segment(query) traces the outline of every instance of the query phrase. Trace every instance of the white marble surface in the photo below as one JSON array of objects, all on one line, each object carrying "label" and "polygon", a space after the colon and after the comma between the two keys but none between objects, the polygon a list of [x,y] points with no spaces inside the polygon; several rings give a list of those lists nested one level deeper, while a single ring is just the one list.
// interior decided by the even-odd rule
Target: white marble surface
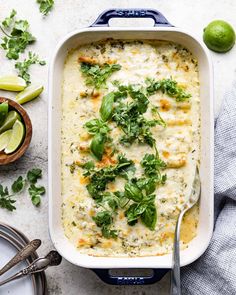
[{"label": "white marble surface", "polygon": [[[148,0],[144,1],[138,0],[55,0],[55,7],[51,14],[44,19],[39,12],[36,1],[24,0],[11,0],[5,1],[1,0],[0,11],[0,20],[8,15],[12,7],[18,11],[19,17],[29,20],[32,33],[37,37],[37,41],[30,49],[37,53],[49,63],[51,54],[59,39],[72,30],[87,26],[105,9],[113,7],[140,7],[155,8],[161,11],[172,24],[187,29],[202,38],[203,27],[213,19],[223,19],[229,21],[236,29],[236,20],[235,16],[236,6],[236,1],[232,0],[191,0]],[[108,294],[141,294],[157,294],[161,295],[168,294],[169,279],[168,275],[163,278],[161,282],[151,286],[121,286],[116,287],[103,284],[91,271],[76,267],[64,260],[61,266],[47,271],[49,294],[58,295],[62,294],[73,295],[81,294],[85,295]],[[32,120],[34,132],[31,146],[23,158],[16,163],[0,168],[0,184],[10,184],[12,180],[25,173],[29,168],[36,166],[43,169],[43,175],[42,183],[47,184],[47,85],[48,81],[47,76],[48,65],[44,67],[34,66],[31,72],[33,81],[45,84],[45,90],[41,98],[34,101],[25,106]],[[29,238],[40,238],[44,242],[39,251],[41,255],[45,254],[53,247],[48,232],[48,205],[47,195],[43,197],[42,206],[38,209],[34,208],[25,192],[17,200],[17,210],[11,214],[0,208],[0,220],[10,224],[24,231]],[[232,81],[235,77],[236,63],[236,46],[228,54],[219,54],[211,53],[213,58],[215,79],[215,113],[217,113],[224,93],[229,88]],[[14,71],[14,64],[4,57],[4,52],[0,49],[0,76]],[[15,97],[13,94],[0,91],[1,96]]]}]

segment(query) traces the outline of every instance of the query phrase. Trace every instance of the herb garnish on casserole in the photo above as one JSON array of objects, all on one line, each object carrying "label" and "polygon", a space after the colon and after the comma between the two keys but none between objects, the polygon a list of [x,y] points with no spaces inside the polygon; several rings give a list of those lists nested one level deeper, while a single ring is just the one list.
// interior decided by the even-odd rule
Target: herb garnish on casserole
[{"label": "herb garnish on casserole", "polygon": [[[132,256],[161,255],[171,251],[176,220],[179,211],[186,201],[189,181],[194,165],[199,159],[200,122],[199,117],[199,87],[197,62],[188,50],[174,43],[159,41],[107,41],[85,45],[69,53],[65,64],[62,105],[62,193],[63,197],[62,220],[66,236],[85,254],[100,256]],[[186,245],[195,236],[198,217],[197,208],[194,208],[185,220],[182,244]]]}]

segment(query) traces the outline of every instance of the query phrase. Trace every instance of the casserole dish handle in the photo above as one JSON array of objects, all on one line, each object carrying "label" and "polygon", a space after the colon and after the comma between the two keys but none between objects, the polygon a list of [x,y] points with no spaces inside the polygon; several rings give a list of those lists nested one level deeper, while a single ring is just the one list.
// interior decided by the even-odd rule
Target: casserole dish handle
[{"label": "casserole dish handle", "polygon": [[112,285],[144,285],[153,284],[161,280],[164,275],[170,270],[168,269],[153,269],[153,274],[149,276],[114,276],[109,273],[109,269],[92,269],[101,280],[106,283]]},{"label": "casserole dish handle", "polygon": [[106,10],[102,12],[91,26],[92,27],[104,27],[109,26],[109,20],[113,18],[152,18],[154,21],[154,26],[162,27],[164,26],[168,27],[172,27],[172,26],[164,16],[158,11],[154,9],[134,9],[130,8],[132,9],[112,9]]}]

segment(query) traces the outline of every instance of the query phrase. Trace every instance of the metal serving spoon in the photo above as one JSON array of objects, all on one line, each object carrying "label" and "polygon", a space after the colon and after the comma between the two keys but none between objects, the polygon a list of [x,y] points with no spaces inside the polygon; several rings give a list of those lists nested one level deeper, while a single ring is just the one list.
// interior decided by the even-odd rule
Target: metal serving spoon
[{"label": "metal serving spoon", "polygon": [[19,251],[1,270],[0,268],[0,276],[2,275],[20,262],[24,260],[30,256],[38,249],[41,244],[41,240],[37,239],[35,239],[30,242]]},{"label": "metal serving spoon", "polygon": [[180,230],[182,219],[185,213],[193,207],[198,201],[200,197],[201,189],[201,185],[198,167],[196,166],[195,176],[193,182],[190,196],[189,201],[185,208],[181,211],[178,217],[175,230],[174,250],[173,253],[173,265],[171,273],[171,290],[170,294],[173,295],[181,295],[181,290],[180,269],[180,251],[179,247],[180,235]]},{"label": "metal serving spoon", "polygon": [[45,257],[36,259],[36,260],[27,267],[23,269],[14,275],[7,279],[1,282],[0,281],[0,286],[4,285],[5,284],[14,280],[19,279],[28,275],[31,274],[37,273],[43,271],[49,267],[50,266],[56,266],[60,264],[62,260],[62,258],[60,254],[56,251],[50,251]]}]

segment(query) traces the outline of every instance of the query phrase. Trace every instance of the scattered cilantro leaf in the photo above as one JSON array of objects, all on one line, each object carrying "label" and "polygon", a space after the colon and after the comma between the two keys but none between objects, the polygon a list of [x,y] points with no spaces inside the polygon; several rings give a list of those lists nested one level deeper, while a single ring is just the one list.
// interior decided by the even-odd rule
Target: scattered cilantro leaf
[{"label": "scattered cilantro leaf", "polygon": [[85,169],[85,171],[84,176],[89,176],[91,182],[87,185],[87,189],[91,196],[95,199],[101,200],[102,192],[104,192],[108,183],[114,181],[117,176],[126,177],[127,171],[134,165],[132,161],[127,159],[122,155],[118,155],[118,163],[115,165],[110,166],[106,167],[100,169],[92,167],[88,169],[85,165],[85,164],[81,167]]},{"label": "scattered cilantro leaf", "polygon": [[0,185],[0,207],[6,209],[10,211],[14,211],[16,208],[13,204],[17,201],[12,198],[14,196],[10,195],[9,194],[8,189],[6,186],[4,189],[2,185]]},{"label": "scattered cilantro leaf", "polygon": [[54,5],[54,0],[37,0],[38,5],[39,3],[39,8],[40,12],[44,15],[47,15],[52,9]]},{"label": "scattered cilantro leaf", "polygon": [[95,64],[91,64],[82,62],[81,65],[81,71],[86,78],[86,85],[96,87],[94,88],[98,89],[102,88],[105,84],[108,78],[115,72],[120,70],[121,66],[118,64],[113,64],[111,65],[106,63],[102,65]]},{"label": "scattered cilantro leaf", "polygon": [[164,93],[166,93],[171,97],[175,98],[177,102],[180,102],[188,100],[191,96],[192,95],[184,91],[184,89],[179,86],[178,85],[177,81],[170,79],[165,79],[158,81],[156,81],[152,79],[146,79],[147,87],[146,89],[147,93],[149,96],[154,94],[158,91],[160,90],[161,91]]},{"label": "scattered cilantro leaf", "polygon": [[3,26],[8,32],[3,31],[5,35],[2,39],[1,47],[6,51],[6,56],[8,59],[12,59],[16,60],[19,58],[19,54],[24,52],[27,46],[32,43],[35,42],[36,38],[28,31],[29,29],[29,25],[28,21],[24,20],[15,20],[16,12],[15,10],[12,10],[10,16],[5,19],[2,23]]},{"label": "scattered cilantro leaf", "polygon": [[25,178],[24,180],[22,176],[19,176],[16,181],[14,181],[11,187],[13,192],[14,193],[18,193],[22,191],[25,185]]},{"label": "scattered cilantro leaf", "polygon": [[102,228],[102,235],[106,238],[116,238],[117,236],[117,231],[110,228],[113,221],[112,213],[109,211],[103,211],[98,213],[97,214],[97,215],[93,217],[92,217],[95,222],[97,226]]},{"label": "scattered cilantro leaf", "polygon": [[30,51],[28,54],[28,58],[21,62],[17,62],[15,65],[15,67],[18,71],[18,76],[23,78],[26,82],[28,84],[32,83],[31,82],[30,80],[29,67],[30,69],[31,65],[36,64],[42,65],[42,66],[46,64],[46,62],[42,60],[40,60],[38,55]]},{"label": "scattered cilantro leaf", "polygon": [[44,187],[42,186],[40,186],[38,187],[33,184],[31,184],[28,190],[30,196],[33,204],[36,206],[39,206],[41,202],[41,198],[40,197],[45,194],[46,191]]},{"label": "scattered cilantro leaf", "polygon": [[35,168],[29,171],[28,171],[26,179],[21,176],[20,176],[15,180],[11,186],[12,193],[10,195],[9,192],[8,187],[3,188],[2,184],[1,186],[0,184],[0,207],[12,211],[16,209],[17,208],[13,205],[16,201],[16,200],[12,198],[14,197],[18,194],[24,189],[27,184],[30,184],[28,191],[31,198],[32,203],[36,206],[39,206],[41,202],[41,197],[46,191],[44,187],[42,186],[36,186],[35,184],[39,178],[43,177],[42,176],[42,170],[37,168]]},{"label": "scattered cilantro leaf", "polygon": [[11,11],[11,12],[10,16],[5,18],[2,22],[3,27],[5,28],[9,28],[12,24],[14,22],[14,18],[17,13],[14,9]]},{"label": "scattered cilantro leaf", "polygon": [[32,170],[28,171],[27,176],[27,180],[30,182],[28,183],[34,184],[36,183],[38,179],[42,177],[42,170],[38,168],[33,168]]}]

